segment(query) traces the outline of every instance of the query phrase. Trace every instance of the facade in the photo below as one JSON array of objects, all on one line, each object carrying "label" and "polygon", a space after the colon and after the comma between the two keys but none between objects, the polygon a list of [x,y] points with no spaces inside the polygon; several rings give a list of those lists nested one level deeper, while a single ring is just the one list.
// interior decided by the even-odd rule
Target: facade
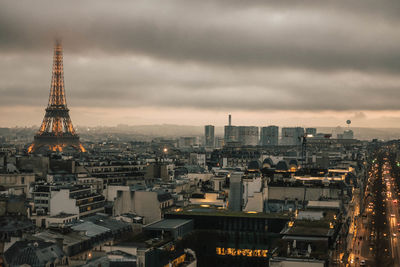
[{"label": "facade", "polygon": [[145,175],[143,176],[147,179],[151,179],[160,178],[164,181],[169,181],[173,179],[174,175],[174,166],[175,165],[162,162],[155,162],[157,163],[152,163],[147,166]]},{"label": "facade", "polygon": [[301,145],[302,141],[302,137],[304,136],[304,128],[300,127],[284,127],[283,129],[282,127],[281,141],[281,145]]},{"label": "facade", "polygon": [[51,194],[52,188],[56,187],[56,185],[49,184],[45,183],[47,184],[36,184],[34,188],[34,190],[32,194],[33,198],[33,212],[37,214],[44,215],[45,215],[49,212],[50,208],[50,204]]},{"label": "facade", "polygon": [[238,129],[238,140],[242,145],[247,146],[257,146],[259,142],[259,128],[255,126],[239,126]]},{"label": "facade", "polygon": [[179,148],[188,148],[199,145],[199,142],[198,137],[180,137],[178,141],[178,144]]},{"label": "facade", "polygon": [[215,147],[215,127],[212,125],[206,125],[205,128],[205,146],[208,147]]},{"label": "facade", "polygon": [[160,191],[146,191],[142,190],[134,191],[128,190],[130,191],[118,191],[116,200],[114,202],[113,216],[120,215],[126,213],[134,213],[138,215],[143,217],[146,224],[161,220],[162,215],[162,211],[169,208],[173,205],[173,199],[171,194]]},{"label": "facade", "polygon": [[306,128],[305,131],[306,134],[309,135],[316,136],[317,134],[317,129],[315,128]]},{"label": "facade", "polygon": [[39,184],[35,186],[33,193],[33,212],[39,215],[44,215],[48,214],[51,216],[55,216],[60,213],[64,213],[78,215],[78,217],[86,216],[98,212],[104,212],[104,202],[105,198],[100,194],[96,193],[96,191],[87,185],[60,185],[47,183],[45,184]]},{"label": "facade", "polygon": [[77,222],[79,218],[78,214],[73,214],[59,213],[59,214],[46,218],[46,228],[53,227],[64,227],[69,224],[71,224]]},{"label": "facade", "polygon": [[199,166],[203,168],[206,168],[206,154],[200,153],[190,153],[189,158],[189,162],[191,165],[195,165]]},{"label": "facade", "polygon": [[0,186],[3,186],[8,192],[8,194],[15,195],[24,195],[24,194],[30,197],[30,189],[32,185],[35,181],[35,174],[31,173],[0,173]]},{"label": "facade", "polygon": [[261,130],[260,144],[263,146],[274,146],[278,145],[279,135],[279,127],[277,126],[270,126],[266,127],[262,127]]},{"label": "facade", "polygon": [[240,211],[242,210],[243,202],[242,200],[243,196],[243,184],[242,179],[243,173],[241,172],[235,172],[231,174],[230,181],[229,205],[228,208],[232,211]]},{"label": "facade", "polygon": [[100,212],[104,212],[104,208],[105,200],[104,196],[97,193],[94,193],[90,187],[82,186],[75,186],[73,187],[61,188],[51,191],[50,208],[50,215],[53,216],[58,214],[61,212],[72,214],[77,214],[81,217],[86,216]]},{"label": "facade", "polygon": [[216,137],[215,140],[215,147],[217,148],[221,148],[223,147],[225,143],[225,139],[222,137]]},{"label": "facade", "polygon": [[225,145],[227,142],[231,142],[238,141],[239,132],[238,131],[238,127],[236,126],[229,125],[224,127],[224,137]]}]

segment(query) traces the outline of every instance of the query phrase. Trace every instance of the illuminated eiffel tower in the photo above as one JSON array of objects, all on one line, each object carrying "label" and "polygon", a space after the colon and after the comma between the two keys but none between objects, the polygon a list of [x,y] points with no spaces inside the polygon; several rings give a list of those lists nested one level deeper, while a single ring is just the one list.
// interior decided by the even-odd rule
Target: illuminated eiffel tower
[{"label": "illuminated eiffel tower", "polygon": [[86,151],[80,142],[77,134],[72,124],[69,114],[69,110],[67,107],[64,84],[63,59],[63,54],[61,42],[56,41],[53,60],[52,78],[48,105],[46,111],[43,121],[38,132],[34,137],[34,141],[28,148],[28,153],[36,152],[41,148],[47,148],[52,151],[57,151],[61,152],[64,148],[70,146],[82,152]]}]

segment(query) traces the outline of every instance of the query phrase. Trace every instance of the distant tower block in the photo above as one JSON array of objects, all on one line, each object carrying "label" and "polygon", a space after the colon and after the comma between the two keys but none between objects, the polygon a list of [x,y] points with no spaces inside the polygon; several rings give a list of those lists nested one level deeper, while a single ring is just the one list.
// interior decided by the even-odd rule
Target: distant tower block
[{"label": "distant tower block", "polygon": [[233,125],[231,124],[232,120],[231,114],[229,114],[228,125],[229,126]]},{"label": "distant tower block", "polygon": [[48,105],[46,111],[43,121],[38,132],[34,137],[34,141],[28,148],[28,153],[36,152],[41,148],[47,148],[52,151],[57,151],[61,152],[65,147],[72,147],[82,152],[86,151],[80,142],[77,134],[72,124],[69,114],[69,110],[67,107],[64,84],[63,59],[63,53],[61,44],[58,40],[55,45],[53,61],[52,78]]}]

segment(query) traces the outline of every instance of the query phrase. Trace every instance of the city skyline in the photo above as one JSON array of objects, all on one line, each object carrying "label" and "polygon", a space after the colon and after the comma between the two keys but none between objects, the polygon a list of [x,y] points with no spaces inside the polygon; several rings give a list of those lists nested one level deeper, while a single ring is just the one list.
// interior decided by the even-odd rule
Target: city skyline
[{"label": "city skyline", "polygon": [[96,126],[100,125],[115,126],[119,124],[138,125],[166,124],[223,126],[227,124],[227,114],[233,114],[235,125],[327,127],[345,126],[345,121],[351,118],[353,127],[400,127],[400,114],[397,101],[400,83],[398,62],[399,48],[393,45],[400,37],[397,27],[399,21],[394,10],[398,10],[399,4],[391,0],[382,5],[368,0],[361,4],[330,1],[323,3],[305,2],[300,5],[290,1],[283,3],[265,2],[243,3],[235,1],[188,1],[120,3],[112,7],[105,1],[96,2],[88,1],[80,3],[79,13],[71,4],[42,1],[43,5],[33,5],[27,1],[16,3],[9,1],[2,2],[0,10],[1,33],[0,44],[0,88],[2,96],[0,100],[0,127],[37,125],[43,115],[43,107],[46,103],[50,79],[51,48],[56,36],[63,39],[65,54],[64,63],[67,93],[73,121],[77,125]]}]

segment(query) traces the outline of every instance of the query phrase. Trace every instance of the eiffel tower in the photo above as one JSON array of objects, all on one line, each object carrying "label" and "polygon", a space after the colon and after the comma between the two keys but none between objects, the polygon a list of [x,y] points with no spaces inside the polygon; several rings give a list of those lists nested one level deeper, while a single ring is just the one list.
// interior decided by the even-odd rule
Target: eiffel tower
[{"label": "eiffel tower", "polygon": [[51,151],[57,151],[61,152],[64,148],[69,146],[74,148],[81,152],[85,152],[84,148],[80,142],[69,115],[69,110],[67,107],[64,84],[63,59],[63,53],[62,46],[60,41],[56,41],[54,51],[51,86],[50,91],[48,104],[44,118],[39,130],[34,137],[34,141],[28,148],[28,153],[36,152],[43,148],[47,148]]}]

